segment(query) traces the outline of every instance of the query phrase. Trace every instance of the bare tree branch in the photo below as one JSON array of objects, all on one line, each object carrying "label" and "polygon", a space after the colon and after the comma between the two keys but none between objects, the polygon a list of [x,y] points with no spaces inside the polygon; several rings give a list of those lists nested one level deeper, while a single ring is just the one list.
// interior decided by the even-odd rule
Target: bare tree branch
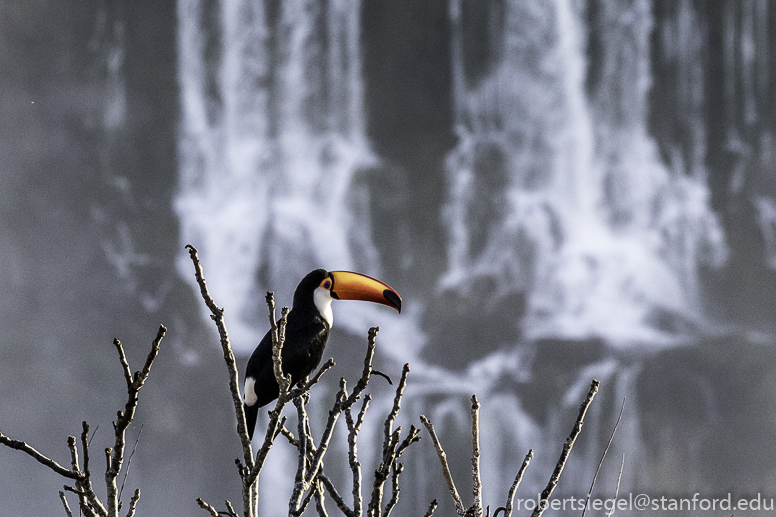
[{"label": "bare tree branch", "polygon": [[[119,491],[118,499],[120,501],[130,468],[132,459],[135,453],[144,426],[142,424],[137,436],[135,443],[128,459],[126,468],[124,474],[121,487]],[[85,456],[85,466],[88,461],[88,456]]]},{"label": "bare tree branch", "polygon": [[438,503],[436,499],[434,499],[430,504],[427,510],[427,511],[424,515],[424,517],[431,517],[436,509],[438,505]]},{"label": "bare tree branch", "polygon": [[[234,355],[231,348],[229,337],[224,320],[224,310],[217,306],[209,293],[196,248],[190,245],[185,245],[195,269],[195,276],[202,297],[211,312],[211,316],[217,327],[224,357],[229,376],[229,386],[237,421],[237,431],[242,447],[245,470],[241,470],[243,504],[245,517],[253,517],[255,513],[258,486],[254,483],[258,474],[258,469],[254,469],[255,465],[251,443],[247,430],[247,423],[239,385],[239,376]],[[273,304],[272,318],[274,323],[274,302]]]},{"label": "bare tree branch", "polygon": [[430,435],[440,461],[444,477],[451,495],[454,501],[458,515],[461,517],[465,516],[466,510],[459,494],[457,490],[446,458],[446,454],[439,441],[433,426],[431,422],[423,415],[419,416],[421,421],[427,429]]},{"label": "bare tree branch", "polygon": [[545,510],[551,494],[556,486],[575,441],[581,430],[586,412],[599,388],[599,381],[594,379],[591,384],[589,392],[580,407],[578,416],[570,434],[565,442],[559,459],[547,485],[541,494],[540,502],[533,511],[531,517],[539,517]]},{"label": "bare tree branch", "polygon": [[224,501],[227,508],[227,513],[228,513],[230,517],[239,517],[230,501],[228,499]]},{"label": "bare tree branch", "polygon": [[325,494],[321,486],[317,486],[315,492],[314,490],[314,495],[316,503],[316,510],[320,517],[329,517],[325,507]]},{"label": "bare tree branch", "polygon": [[59,496],[62,503],[64,507],[67,517],[73,517],[65,495],[63,491],[59,491]]},{"label": "bare tree branch", "polygon": [[400,491],[399,478],[400,474],[403,472],[404,468],[403,464],[394,461],[392,468],[392,497],[386,505],[386,507],[383,513],[384,517],[389,517],[398,500]]},{"label": "bare tree branch", "polygon": [[58,474],[69,479],[78,480],[83,479],[83,474],[79,471],[70,470],[64,467],[55,461],[45,456],[23,441],[14,440],[0,433],[0,443],[10,448],[24,452],[40,463],[48,467]]},{"label": "bare tree branch", "polygon": [[341,495],[337,491],[335,486],[325,473],[319,472],[318,478],[332,497],[340,510],[347,517],[360,517],[361,514],[356,512],[348,507]]},{"label": "bare tree branch", "polygon": [[472,395],[471,401],[472,403],[471,413],[472,421],[472,457],[471,462],[472,466],[473,494],[473,503],[470,512],[474,517],[482,517],[482,511],[480,461],[479,428],[479,414],[480,404],[477,399],[476,395]]},{"label": "bare tree branch", "polygon": [[[95,513],[90,505],[86,503],[84,499],[84,501],[79,507],[82,513],[87,517],[94,517],[98,514]],[[77,494],[79,497],[79,501],[82,497],[86,498],[87,494],[83,490],[65,485],[63,486],[64,490]]]},{"label": "bare tree branch", "polygon": [[619,492],[622,473],[623,473],[624,465],[625,454],[623,452],[622,457],[621,466],[618,477],[615,494],[613,502],[612,507],[608,513],[607,512],[607,517],[611,517],[613,514],[616,507],[616,503],[618,498]]},{"label": "bare tree branch", "polygon": [[211,505],[207,503],[201,498],[197,498],[196,501],[200,507],[207,511],[211,516],[212,517],[219,517],[219,514],[217,510]]},{"label": "bare tree branch", "polygon": [[514,497],[517,489],[530,462],[533,458],[533,449],[530,449],[526,455],[522,464],[508,493],[507,502],[505,509],[505,517],[511,517],[513,508]]},{"label": "bare tree branch", "polygon": [[590,499],[597,477],[607,453],[610,447],[618,427],[624,410],[625,399],[624,397],[619,414],[609,440],[603,452],[600,460],[593,477],[589,491],[586,498],[584,507],[583,508],[582,517],[585,515],[588,503]]},{"label": "bare tree branch", "polygon": [[140,490],[136,489],[130,501],[128,512],[126,517],[134,517],[137,505],[140,498]]},{"label": "bare tree branch", "polygon": [[[114,344],[118,352],[119,358],[122,365],[127,386],[127,401],[123,412],[119,411],[114,426],[115,442],[112,451],[112,456],[108,464],[105,475],[105,480],[107,488],[107,511],[112,516],[118,515],[120,504],[117,484],[116,480],[123,465],[126,442],[126,430],[133,420],[139,400],[139,391],[143,386],[150,372],[151,367],[160,349],[160,344],[167,330],[164,325],[160,325],[142,370],[136,372],[133,379],[121,342],[114,338]],[[103,513],[98,507],[98,513]]]}]

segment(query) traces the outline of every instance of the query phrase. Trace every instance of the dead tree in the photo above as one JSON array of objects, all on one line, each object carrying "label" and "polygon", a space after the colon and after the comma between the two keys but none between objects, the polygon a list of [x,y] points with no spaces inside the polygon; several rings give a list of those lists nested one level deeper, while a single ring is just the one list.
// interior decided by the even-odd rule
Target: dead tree
[{"label": "dead tree", "polygon": [[[473,503],[467,510],[455,485],[447,460],[447,456],[438,438],[431,422],[424,415],[420,416],[421,421],[428,430],[440,461],[443,476],[456,507],[458,517],[483,517],[483,505],[481,495],[481,490],[479,434],[479,413],[480,405],[475,394],[473,395],[471,412],[472,418],[472,457]],[[590,389],[585,399],[581,404],[577,418],[570,434],[564,443],[560,457],[547,485],[541,493],[541,499],[532,512],[531,517],[540,517],[546,508],[551,495],[557,485],[574,443],[581,430],[587,410],[599,388],[599,382],[594,379],[591,384]],[[522,479],[525,470],[533,457],[533,450],[529,450],[521,467],[518,472],[508,493],[506,506],[498,508],[494,514],[503,511],[506,517],[511,517],[514,495]],[[430,516],[436,507],[435,500],[426,515]]]},{"label": "dead tree", "polygon": [[[358,436],[372,396],[364,393],[373,375],[390,378],[372,367],[379,327],[369,329],[367,350],[362,374],[349,394],[346,380],[342,378],[324,429],[316,441],[306,409],[310,390],[335,363],[331,358],[312,376],[292,386],[290,377],[283,372],[280,358],[284,344],[288,307],[283,307],[280,319],[276,321],[274,295],[268,291],[266,298],[271,328],[274,375],[279,387],[279,396],[269,418],[262,445],[254,455],[248,434],[236,363],[224,320],[224,310],[216,305],[208,291],[196,249],[187,245],[201,294],[217,327],[229,378],[229,386],[237,419],[236,431],[243,448],[243,458],[235,461],[242,482],[243,517],[256,517],[259,476],[274,441],[281,433],[297,451],[297,467],[288,513],[290,517],[300,516],[314,499],[317,514],[327,516],[325,493],[329,494],[345,517],[361,517],[364,513],[362,465],[358,460]],[[102,501],[94,491],[90,470],[89,425],[83,421],[80,438],[82,462],[75,435],[67,438],[71,464],[68,469],[24,442],[12,439],[0,433],[0,444],[26,453],[40,463],[73,482],[72,486],[66,485],[59,495],[67,517],[73,515],[64,491],[77,495],[79,512],[87,517],[118,517],[123,505],[117,480],[123,468],[125,482],[131,458],[124,464],[127,429],[132,422],[137,408],[139,392],[148,377],[166,331],[165,326],[160,326],[143,368],[133,374],[120,341],[114,340],[127,388],[128,397],[123,411],[119,411],[114,422],[114,445],[105,449],[105,480],[107,497]],[[405,364],[396,390],[392,407],[385,419],[381,460],[374,473],[365,514],[369,517],[389,517],[398,502],[400,490],[399,480],[404,468],[399,459],[412,444],[420,440],[420,431],[413,426],[402,440],[402,427],[393,428],[399,413],[411,366]],[[472,505],[466,509],[456,487],[444,451],[431,422],[423,414],[419,418],[428,431],[439,458],[443,475],[460,517],[482,517],[484,507],[490,512],[483,502],[480,468],[479,421],[480,402],[474,394],[471,399],[472,435]],[[348,430],[348,462],[352,477],[351,486],[352,502],[348,503],[325,472],[323,461],[334,433],[335,426],[343,412]],[[594,379],[570,434],[563,444],[561,455],[531,517],[540,517],[559,479],[599,385]],[[511,517],[515,493],[534,452],[530,449],[508,492],[506,505],[497,509],[494,517],[502,511],[506,517]],[[226,511],[220,511],[200,498],[196,502],[213,517],[239,515],[229,500],[225,501]],[[293,401],[297,415],[297,436],[285,427],[286,417],[281,417],[285,404]],[[126,517],[134,516],[141,495],[138,488],[129,501]],[[391,498],[384,505],[385,485],[390,478]],[[425,517],[431,517],[438,505],[435,499],[426,510]],[[355,414],[353,408],[358,400],[363,401]]]},{"label": "dead tree", "polygon": [[[133,420],[139,400],[139,392],[149,375],[151,367],[158,354],[161,342],[167,329],[161,324],[143,367],[133,375],[121,343],[117,338],[113,341],[123,370],[128,395],[124,410],[117,412],[117,419],[113,422],[114,434],[114,445],[105,449],[106,470],[104,474],[107,496],[104,501],[97,496],[93,488],[91,473],[89,438],[89,426],[84,420],[80,437],[82,462],[80,460],[76,436],[69,436],[67,442],[71,460],[71,467],[67,468],[41,453],[23,441],[14,440],[0,433],[0,443],[14,449],[22,451],[60,475],[73,481],[72,486],[66,484],[63,490],[76,494],[79,508],[82,514],[88,517],[118,517],[123,505],[121,498],[123,486],[119,489],[117,481],[123,467],[126,447],[126,431]],[[126,517],[133,517],[140,497],[140,490],[136,489],[130,500]],[[60,490],[59,495],[67,517],[72,517],[72,512],[64,492]],[[126,467],[124,481],[129,468],[129,461]]]}]

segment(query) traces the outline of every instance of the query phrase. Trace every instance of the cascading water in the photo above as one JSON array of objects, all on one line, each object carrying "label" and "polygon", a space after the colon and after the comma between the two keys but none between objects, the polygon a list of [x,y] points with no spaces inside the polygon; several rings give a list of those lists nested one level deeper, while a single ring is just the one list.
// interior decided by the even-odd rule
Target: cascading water
[{"label": "cascading water", "polygon": [[[367,192],[357,182],[357,172],[373,160],[364,135],[359,55],[359,2],[226,2],[217,5],[193,0],[179,2],[180,79],[182,103],[179,185],[175,205],[181,224],[182,240],[195,244],[208,268],[209,285],[215,299],[230,309],[229,329],[237,349],[250,350],[259,339],[259,321],[264,321],[263,291],[277,290],[279,305],[289,305],[296,281],[313,268],[353,269],[377,275],[378,259],[369,236]],[[181,271],[190,268],[183,259]]]},{"label": "cascading water", "polygon": [[[483,402],[485,497],[499,499],[529,446],[542,451],[525,485],[535,489],[556,458],[550,456],[565,430],[561,424],[583,396],[592,376],[616,387],[617,396],[633,393],[642,367],[638,361],[623,364],[602,354],[586,358],[586,363],[549,372],[565,381],[543,384],[534,369],[544,348],[537,341],[604,343],[609,349],[633,350],[637,344],[654,350],[691,339],[700,319],[698,268],[701,263],[720,264],[726,252],[723,236],[709,204],[703,169],[697,162],[663,164],[647,131],[647,92],[650,89],[649,42],[652,20],[648,2],[636,0],[626,6],[600,3],[596,19],[606,25],[607,39],[597,41],[592,53],[584,18],[588,14],[570,0],[527,2],[517,0],[486,4],[453,0],[450,3],[453,106],[457,144],[446,157],[447,200],[439,209],[449,233],[447,235],[447,271],[439,278],[439,292],[456,292],[460,299],[481,296],[474,302],[491,316],[504,300],[524,297],[523,312],[500,314],[498,322],[482,318],[500,341],[473,347],[459,335],[453,353],[426,338],[416,315],[434,304],[437,292],[418,302],[401,320],[381,312],[379,321],[390,321],[380,338],[392,344],[385,352],[399,362],[412,361],[413,373],[400,420],[424,413],[445,427],[441,433],[454,447],[463,443],[469,428],[465,399],[476,392]],[[181,222],[181,237],[199,248],[214,298],[229,309],[229,327],[234,344],[245,352],[259,339],[265,288],[290,295],[297,279],[313,267],[350,268],[378,275],[380,258],[370,236],[370,188],[358,173],[375,162],[363,128],[359,4],[350,2],[229,2],[222,5],[190,0],[179,4],[181,93],[180,180],[175,206]],[[434,451],[417,452],[407,460],[414,483],[407,491],[418,508],[438,487],[425,473]],[[487,10],[487,60],[473,60],[470,10]],[[638,415],[625,416],[620,433],[636,461],[643,455]],[[369,304],[355,304],[336,314],[336,322],[361,334]],[[586,467],[597,461],[598,448],[581,446],[582,466],[568,468],[567,478],[587,474]],[[476,348],[456,372],[432,357],[455,355],[466,347]],[[378,417],[366,421],[360,437],[372,446],[370,438],[380,435]],[[277,476],[262,478],[262,490],[277,493],[286,489]],[[274,452],[272,470],[289,473],[287,452]],[[367,473],[379,457],[364,445],[361,460]],[[589,422],[593,445],[608,421]],[[372,412],[385,413],[390,398],[375,397]],[[462,315],[460,325],[479,329],[476,316]],[[191,268],[187,258],[180,263],[187,279]],[[532,395],[519,391],[531,383],[537,386]],[[272,498],[260,497],[267,509],[274,508]]]},{"label": "cascading water", "polygon": [[685,338],[683,330],[699,318],[698,265],[704,261],[719,263],[726,253],[721,231],[708,205],[708,194],[702,178],[687,177],[684,170],[669,170],[662,164],[646,131],[646,96],[650,81],[649,56],[650,11],[648,2],[633,2],[630,7],[602,5],[601,10],[611,10],[605,41],[593,59],[600,60],[601,76],[589,102],[585,86],[587,66],[585,27],[572,1],[537,3],[505,2],[503,19],[494,17],[489,28],[492,58],[479,78],[466,68],[464,34],[467,29],[461,2],[453,2],[456,129],[460,142],[449,158],[450,182],[446,216],[450,229],[448,253],[449,268],[441,283],[444,289],[468,290],[474,280],[488,277],[496,287],[491,296],[496,299],[512,292],[524,292],[527,301],[522,326],[528,339],[553,338],[574,339],[602,338],[614,346],[669,343]]}]

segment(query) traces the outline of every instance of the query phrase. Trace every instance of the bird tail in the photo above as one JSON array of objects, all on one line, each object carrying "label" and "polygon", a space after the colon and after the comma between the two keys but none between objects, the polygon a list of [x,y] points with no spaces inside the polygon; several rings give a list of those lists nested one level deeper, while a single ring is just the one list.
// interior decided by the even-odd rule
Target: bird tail
[{"label": "bird tail", "polygon": [[249,438],[252,439],[256,423],[259,407],[258,403],[251,406],[247,405],[249,404],[244,404],[244,407]]}]

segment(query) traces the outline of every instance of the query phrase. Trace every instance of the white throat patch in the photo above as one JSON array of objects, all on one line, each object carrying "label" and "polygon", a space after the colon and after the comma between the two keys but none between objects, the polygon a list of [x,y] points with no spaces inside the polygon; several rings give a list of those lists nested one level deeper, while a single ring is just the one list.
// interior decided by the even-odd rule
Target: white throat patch
[{"label": "white throat patch", "polygon": [[332,298],[329,290],[322,287],[317,287],[314,292],[314,303],[320,314],[328,322],[330,329],[333,324],[333,314],[331,306]]}]

